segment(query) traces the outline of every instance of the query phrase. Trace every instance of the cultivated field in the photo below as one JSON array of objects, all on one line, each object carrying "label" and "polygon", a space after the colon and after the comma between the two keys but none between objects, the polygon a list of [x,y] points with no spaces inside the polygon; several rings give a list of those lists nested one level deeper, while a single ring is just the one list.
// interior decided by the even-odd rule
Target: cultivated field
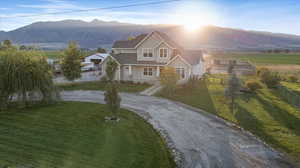
[{"label": "cultivated field", "polygon": [[287,64],[300,65],[300,53],[277,53],[279,54],[271,53],[260,53],[256,52],[250,53],[245,52],[241,52],[239,53],[223,53],[213,54],[213,56],[227,58],[236,58],[244,60],[248,60],[256,64],[261,65],[270,65]]}]

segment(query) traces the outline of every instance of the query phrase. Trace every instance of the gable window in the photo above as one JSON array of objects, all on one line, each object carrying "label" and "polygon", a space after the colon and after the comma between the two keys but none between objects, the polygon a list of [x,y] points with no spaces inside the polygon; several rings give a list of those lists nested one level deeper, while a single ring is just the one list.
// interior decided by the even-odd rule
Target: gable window
[{"label": "gable window", "polygon": [[166,48],[160,48],[159,52],[160,50],[160,56],[161,58],[165,58],[168,57],[168,49]]},{"label": "gable window", "polygon": [[153,57],[153,52],[151,48],[143,48],[143,56],[146,57]]},{"label": "gable window", "polygon": [[183,68],[176,68],[176,72],[180,77],[181,79],[185,78],[185,69]]},{"label": "gable window", "polygon": [[153,68],[149,67],[145,67],[144,69],[144,73],[143,71],[144,76],[152,76],[153,74]]}]

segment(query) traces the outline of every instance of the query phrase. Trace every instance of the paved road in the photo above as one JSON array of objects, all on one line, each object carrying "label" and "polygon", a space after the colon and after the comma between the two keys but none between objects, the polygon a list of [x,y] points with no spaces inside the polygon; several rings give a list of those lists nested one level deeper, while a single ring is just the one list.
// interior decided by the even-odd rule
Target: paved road
[{"label": "paved road", "polygon": [[[148,117],[155,128],[160,127],[164,129],[176,147],[184,156],[183,165],[187,168],[279,168],[292,167],[279,153],[271,149],[251,135],[225,123],[224,121],[206,113],[197,111],[184,105],[156,97],[144,96],[122,93],[122,107],[126,108]],[[77,101],[103,103],[103,92],[99,91],[69,91],[65,92],[62,92],[62,99],[68,101]]]}]

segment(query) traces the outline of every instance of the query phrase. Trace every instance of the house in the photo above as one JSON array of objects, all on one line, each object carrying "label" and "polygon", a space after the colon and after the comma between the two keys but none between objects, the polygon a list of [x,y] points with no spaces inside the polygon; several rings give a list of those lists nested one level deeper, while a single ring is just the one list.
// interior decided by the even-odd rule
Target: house
[{"label": "house", "polygon": [[206,71],[213,74],[224,74],[228,73],[229,66],[233,65],[233,70],[236,74],[247,75],[255,74],[256,72],[256,67],[249,61],[238,60],[233,58],[209,58],[205,60],[206,64]]},{"label": "house", "polygon": [[100,63],[110,54],[102,53],[98,53],[85,57],[83,62],[82,63],[82,71],[97,70],[100,68]]},{"label": "house", "polygon": [[[138,82],[156,83],[159,79],[160,73],[164,67],[169,66],[174,67],[179,75],[181,80],[186,80],[193,76],[200,78],[205,71],[203,58],[201,50],[186,50],[180,46],[172,40],[165,34],[161,32],[155,31],[148,34],[142,34],[131,40],[117,41],[114,44],[112,48],[112,52],[108,58],[114,59],[118,64],[118,69],[115,77],[117,81],[120,80]],[[106,67],[106,62],[110,59],[105,59],[101,64],[103,70],[102,75],[106,75],[104,71]]]}]

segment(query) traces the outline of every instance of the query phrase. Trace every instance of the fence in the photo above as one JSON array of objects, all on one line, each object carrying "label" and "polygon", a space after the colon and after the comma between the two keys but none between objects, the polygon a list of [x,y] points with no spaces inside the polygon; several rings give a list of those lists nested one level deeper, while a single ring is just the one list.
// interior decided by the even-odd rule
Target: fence
[{"label": "fence", "polygon": [[284,97],[287,101],[289,103],[300,108],[300,95],[296,93],[281,85],[279,85],[278,88],[279,94]]}]

